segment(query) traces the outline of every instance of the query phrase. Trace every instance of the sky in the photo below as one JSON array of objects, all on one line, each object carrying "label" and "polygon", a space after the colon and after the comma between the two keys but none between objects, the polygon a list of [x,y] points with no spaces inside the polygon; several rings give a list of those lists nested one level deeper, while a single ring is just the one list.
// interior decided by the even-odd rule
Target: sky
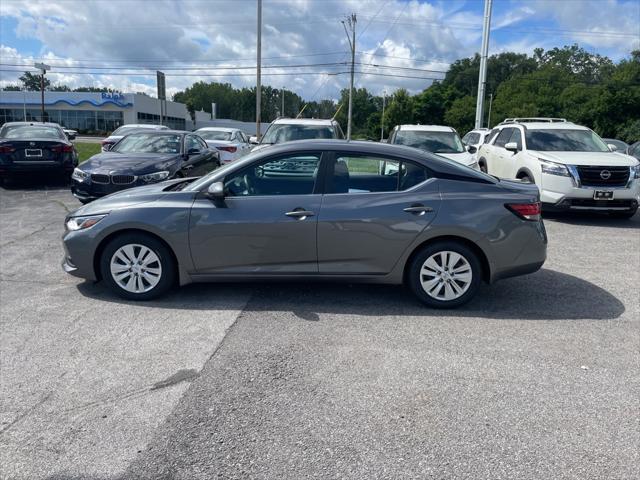
[{"label": "sky", "polygon": [[[36,61],[52,65],[48,77],[55,85],[108,87],[125,92],[156,94],[155,70],[165,71],[168,96],[200,80],[227,82],[237,87],[255,85],[257,0],[1,0],[0,7],[0,86],[18,83],[16,79]],[[404,87],[415,94],[443,76],[451,62],[480,52],[484,0],[263,0],[262,84],[294,91],[307,100],[336,99],[349,82],[349,46],[342,22],[349,14],[356,13],[356,85],[379,95]],[[591,52],[608,56],[616,61],[629,56],[631,50],[640,49],[640,0],[493,0],[489,54],[511,51],[530,54],[538,47],[548,49],[576,43]]]}]

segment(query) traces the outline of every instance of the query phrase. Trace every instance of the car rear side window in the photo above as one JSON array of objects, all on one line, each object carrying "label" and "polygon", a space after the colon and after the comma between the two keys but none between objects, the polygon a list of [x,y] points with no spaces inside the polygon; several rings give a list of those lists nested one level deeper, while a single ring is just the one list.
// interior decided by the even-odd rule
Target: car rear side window
[{"label": "car rear side window", "polygon": [[286,195],[296,195],[313,194],[320,160],[320,154],[297,154],[268,159],[262,162],[250,166],[234,173],[225,179],[225,190],[229,196],[263,196]]},{"label": "car rear side window", "polygon": [[327,193],[341,194],[348,193],[352,194],[378,192],[391,192],[410,188],[427,179],[427,172],[425,168],[413,163],[380,157],[352,155],[340,155],[336,158],[333,168],[333,173],[327,186]]}]

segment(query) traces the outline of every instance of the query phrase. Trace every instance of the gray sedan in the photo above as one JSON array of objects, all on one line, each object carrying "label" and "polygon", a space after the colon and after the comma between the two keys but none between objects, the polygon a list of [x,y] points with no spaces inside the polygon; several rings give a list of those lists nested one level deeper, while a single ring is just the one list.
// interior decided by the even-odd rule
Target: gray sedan
[{"label": "gray sedan", "polygon": [[368,142],[324,141],[313,140],[288,143],[261,150],[198,179],[177,179],[116,193],[78,209],[66,218],[64,270],[71,274],[93,281],[101,280],[123,298],[138,300],[156,298],[176,284],[209,281],[300,279],[407,284],[422,302],[432,307],[445,308],[458,306],[472,299],[483,280],[490,283],[506,277],[534,272],[545,262],[547,238],[540,214],[539,194],[535,185],[499,180],[433,154],[407,147]]}]

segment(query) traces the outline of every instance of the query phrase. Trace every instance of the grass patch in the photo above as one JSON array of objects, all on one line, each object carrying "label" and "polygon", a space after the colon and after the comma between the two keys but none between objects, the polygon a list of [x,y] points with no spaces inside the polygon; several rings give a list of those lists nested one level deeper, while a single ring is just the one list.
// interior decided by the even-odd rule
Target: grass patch
[{"label": "grass patch", "polygon": [[81,163],[88,159],[92,156],[101,152],[101,143],[94,143],[76,142],[75,146],[78,152],[79,158],[79,163]]}]

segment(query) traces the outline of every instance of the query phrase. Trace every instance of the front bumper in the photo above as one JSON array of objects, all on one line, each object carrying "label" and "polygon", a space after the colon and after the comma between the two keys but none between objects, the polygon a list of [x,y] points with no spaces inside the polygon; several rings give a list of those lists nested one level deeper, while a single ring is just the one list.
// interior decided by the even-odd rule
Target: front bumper
[{"label": "front bumper", "polygon": [[110,183],[95,183],[90,180],[80,181],[72,179],[71,186],[71,191],[74,196],[79,199],[86,202],[114,193],[139,186],[149,185],[151,183],[141,182],[139,179],[132,183],[121,185]]},{"label": "front bumper", "polygon": [[94,267],[95,239],[92,232],[82,231],[65,231],[62,237],[64,255],[61,264],[64,271],[71,275],[88,280],[97,281],[97,276]]},{"label": "front bumper", "polygon": [[[577,186],[573,178],[546,174],[541,174],[540,197],[546,210],[574,210],[629,211],[637,208],[640,200],[640,179],[630,179],[625,186]],[[613,191],[613,200],[594,200],[595,191]]]}]

